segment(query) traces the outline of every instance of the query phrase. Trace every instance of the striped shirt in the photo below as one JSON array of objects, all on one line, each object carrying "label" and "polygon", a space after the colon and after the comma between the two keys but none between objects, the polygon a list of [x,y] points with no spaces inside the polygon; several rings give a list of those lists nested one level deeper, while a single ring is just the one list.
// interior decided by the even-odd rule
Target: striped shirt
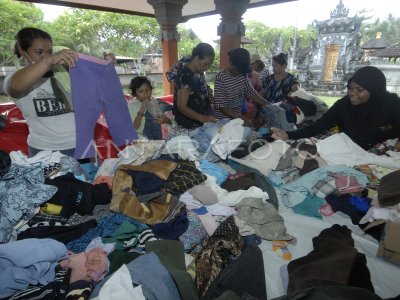
[{"label": "striped shirt", "polygon": [[215,106],[214,107],[214,116],[219,119],[228,117],[219,110],[222,108],[228,108],[234,112],[240,114],[243,106],[243,102],[246,96],[247,97],[252,99],[257,95],[257,91],[253,88],[246,74],[235,77],[229,74],[227,71],[224,70],[217,73],[215,80],[214,91]]}]

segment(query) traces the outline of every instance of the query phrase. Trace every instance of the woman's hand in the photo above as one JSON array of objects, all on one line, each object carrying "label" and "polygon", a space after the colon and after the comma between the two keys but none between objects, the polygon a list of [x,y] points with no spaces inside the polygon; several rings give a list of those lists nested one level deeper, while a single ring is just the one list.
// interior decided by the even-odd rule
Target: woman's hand
[{"label": "woman's hand", "polygon": [[214,122],[213,123],[217,122],[217,120],[214,116],[210,115],[204,115],[202,118],[201,122],[204,123]]},{"label": "woman's hand", "polygon": [[149,102],[148,100],[144,100],[141,102],[141,106],[138,113],[143,115],[147,109]]},{"label": "woman's hand", "polygon": [[254,123],[253,120],[243,116],[241,118],[244,122],[243,126],[244,125],[246,127],[253,127]]},{"label": "woman's hand", "polygon": [[160,124],[171,124],[171,121],[167,116],[163,115],[159,117],[157,117],[157,122]]},{"label": "woman's hand", "polygon": [[52,55],[47,58],[47,62],[50,67],[52,67],[58,64],[64,64],[68,66],[69,67],[74,67],[76,62],[78,58],[78,53],[75,51],[71,49],[64,49],[57,53]]},{"label": "woman's hand", "polygon": [[272,133],[271,137],[275,139],[276,140],[287,140],[288,138],[288,134],[283,130],[278,128],[272,127],[271,129]]}]

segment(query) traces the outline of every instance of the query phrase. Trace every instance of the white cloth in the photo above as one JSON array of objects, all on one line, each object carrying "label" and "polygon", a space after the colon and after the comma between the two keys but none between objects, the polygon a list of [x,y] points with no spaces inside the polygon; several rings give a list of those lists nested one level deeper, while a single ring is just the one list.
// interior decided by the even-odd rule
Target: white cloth
[{"label": "white cloth", "polygon": [[210,187],[212,191],[217,195],[218,204],[226,206],[235,206],[239,203],[245,198],[259,198],[263,200],[269,199],[268,193],[263,191],[259,188],[254,186],[251,187],[247,190],[243,190],[241,189],[236,191],[230,192],[220,187],[216,182],[216,178],[213,176],[207,176],[207,180],[203,183],[207,186]]},{"label": "white cloth", "polygon": [[143,151],[140,151],[140,147],[139,149],[133,145],[129,145],[126,147],[121,151],[118,154],[119,160],[120,158],[119,164],[129,164],[137,160],[142,154],[143,156]]},{"label": "white cloth", "polygon": [[14,164],[19,165],[27,167],[32,166],[45,166],[52,165],[56,163],[60,163],[60,161],[61,157],[65,156],[65,155],[58,151],[53,152],[49,150],[41,151],[32,157],[27,157],[23,152],[19,150],[17,151],[13,151],[9,153],[10,158],[13,165]]},{"label": "white cloth", "polygon": [[118,158],[108,158],[103,161],[96,174],[95,179],[101,176],[114,176],[115,173],[118,167],[120,159]]},{"label": "white cloth", "polygon": [[317,150],[321,157],[330,165],[344,165],[352,167],[357,165],[366,164],[374,164],[384,166],[389,168],[398,169],[400,168],[400,162],[388,157],[375,155],[366,151],[356,144],[344,133],[339,133],[317,142]]},{"label": "white cloth", "polygon": [[243,141],[244,129],[243,125],[244,121],[238,118],[230,121],[221,128],[220,128],[218,133],[213,137],[210,143],[212,151],[216,154],[222,159],[225,160],[231,152],[235,150]]},{"label": "white cloth", "polygon": [[313,96],[305,91],[306,90],[299,89],[297,90],[296,91],[291,93],[290,96],[294,97],[298,97],[306,100],[311,100]]},{"label": "white cloth", "polygon": [[231,207],[223,206],[225,205],[215,204],[207,206],[206,206],[202,203],[193,197],[190,193],[186,192],[180,196],[179,200],[184,203],[188,205],[193,205],[193,206],[198,208],[204,206],[205,206],[211,215],[216,216],[229,216],[234,215],[237,213],[235,209]]},{"label": "white cloth", "polygon": [[111,243],[103,243],[101,237],[97,237],[92,240],[91,241],[87,247],[86,246],[85,252],[87,252],[92,249],[95,248],[99,247],[103,249],[107,254],[111,254],[114,251],[116,244],[115,242]]},{"label": "white cloth", "polygon": [[400,152],[389,151],[385,152],[392,158],[398,161],[400,161]]},{"label": "white cloth", "polygon": [[373,222],[377,220],[389,220],[395,222],[400,222],[400,212],[396,209],[384,208],[371,206],[367,212],[364,216],[359,222],[360,224],[364,224],[369,222]]},{"label": "white cloth", "polygon": [[[29,127],[29,133],[27,142],[30,146],[38,149],[63,150],[75,148],[76,139],[75,122],[75,116],[73,112],[66,112],[64,105],[57,100],[54,95],[49,78],[42,78],[34,85],[32,90],[28,94],[21,98],[17,99],[13,99],[16,105],[21,111]],[[6,93],[9,89],[10,79],[13,74],[9,74],[4,80],[3,89]]]},{"label": "white cloth", "polygon": [[166,142],[166,146],[164,152],[164,154],[169,154],[178,153],[182,159],[197,160],[200,155],[192,141],[190,137],[186,135],[182,135],[174,137]]},{"label": "white cloth", "polygon": [[265,176],[269,176],[272,170],[276,170],[277,167],[281,158],[287,151],[290,147],[287,143],[277,140],[272,143],[268,143],[265,145],[257,149],[248,155],[241,159],[235,158],[230,156],[229,158],[234,161],[244,165],[248,166],[257,170]]},{"label": "white cloth", "polygon": [[118,158],[108,158],[103,161],[96,174],[96,178],[100,176],[114,176],[115,173],[119,165],[124,164],[140,165],[145,162],[148,158],[153,156],[155,152],[159,150],[163,145],[166,142],[162,140],[153,140],[149,141],[138,141],[133,144],[126,147],[118,153]]},{"label": "white cloth", "polygon": [[112,276],[111,276],[99,291],[99,296],[92,299],[101,300],[117,299],[120,300],[146,300],[143,294],[141,286],[133,287],[132,283],[132,279],[128,269],[124,263]]}]

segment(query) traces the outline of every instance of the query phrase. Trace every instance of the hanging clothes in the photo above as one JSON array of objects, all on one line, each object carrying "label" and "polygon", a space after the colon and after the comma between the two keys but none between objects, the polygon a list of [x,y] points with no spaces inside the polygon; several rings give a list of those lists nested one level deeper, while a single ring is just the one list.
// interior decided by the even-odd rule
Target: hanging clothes
[{"label": "hanging clothes", "polygon": [[98,118],[101,112],[104,112],[108,127],[112,136],[113,140],[117,146],[121,146],[129,144],[133,140],[137,140],[138,137],[131,118],[128,109],[121,85],[113,64],[108,61],[103,60],[82,54],[78,54],[79,58],[76,62],[76,66],[70,69],[71,89],[72,100],[75,112],[76,136],[76,141],[75,158],[79,159],[93,157],[95,153],[94,133],[94,129]]}]

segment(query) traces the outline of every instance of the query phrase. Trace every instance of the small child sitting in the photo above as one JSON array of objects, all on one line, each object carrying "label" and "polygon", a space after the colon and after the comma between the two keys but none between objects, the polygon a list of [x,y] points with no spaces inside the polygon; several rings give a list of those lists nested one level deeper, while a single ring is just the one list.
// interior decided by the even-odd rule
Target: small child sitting
[{"label": "small child sitting", "polygon": [[129,111],[131,115],[133,122],[135,128],[139,134],[146,137],[151,140],[155,140],[166,139],[172,130],[174,121],[173,122],[174,117],[172,113],[172,107],[158,99],[152,97],[152,92],[153,88],[147,77],[143,76],[137,76],[131,80],[130,87],[132,95],[135,97],[134,101],[128,104]]}]

